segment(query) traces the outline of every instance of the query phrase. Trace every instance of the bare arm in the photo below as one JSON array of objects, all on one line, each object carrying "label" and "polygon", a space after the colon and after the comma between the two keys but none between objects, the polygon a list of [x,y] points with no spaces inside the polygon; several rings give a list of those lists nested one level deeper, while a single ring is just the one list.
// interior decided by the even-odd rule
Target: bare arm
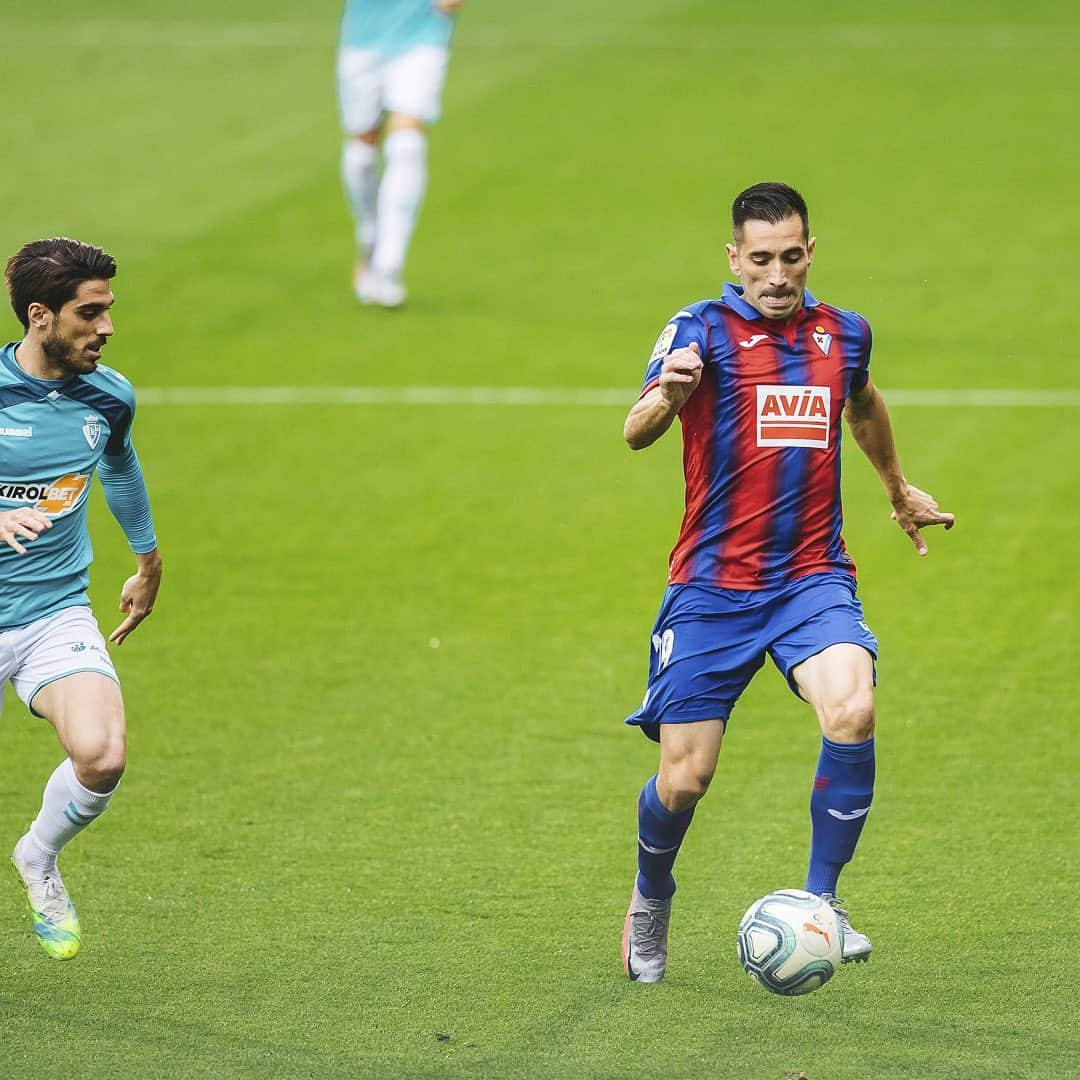
[{"label": "bare arm", "polygon": [[136,553],[137,572],[126,580],[122,588],[119,610],[126,615],[125,619],[108,637],[109,642],[121,645],[126,638],[153,610],[161,580],[162,561],[157,548],[148,553]]},{"label": "bare arm", "polygon": [[160,584],[162,565],[152,521],[148,496],[140,464],[133,446],[129,443],[119,454],[103,456],[97,468],[109,508],[121,526],[135,554],[137,572],[126,580],[122,588],[119,610],[125,614],[124,620],[109,636],[109,641],[118,645],[152,612]]},{"label": "bare arm", "polygon": [[694,342],[687,348],[675,349],[667,357],[661,370],[660,382],[632,407],[624,424],[624,438],[632,450],[640,450],[650,445],[666,433],[679,411],[700,383],[703,365],[698,347]]},{"label": "bare arm", "polygon": [[952,528],[955,520],[954,515],[941,512],[933,497],[910,484],[903,475],[895,445],[891,421],[883,397],[869,379],[864,387],[849,396],[845,410],[846,419],[855,440],[877,472],[893,508],[891,516],[911,539],[919,556],[927,555],[928,549],[919,528],[942,523],[947,530]]}]

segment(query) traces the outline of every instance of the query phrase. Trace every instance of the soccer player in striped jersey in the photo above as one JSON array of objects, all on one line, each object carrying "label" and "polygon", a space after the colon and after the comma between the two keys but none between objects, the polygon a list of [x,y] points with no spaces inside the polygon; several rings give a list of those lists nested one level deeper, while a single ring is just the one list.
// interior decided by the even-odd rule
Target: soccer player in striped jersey
[{"label": "soccer player in striped jersey", "polygon": [[815,248],[804,199],[788,185],[763,182],[737,195],[733,205],[733,242],[727,246],[730,268],[741,284],[725,286],[719,299],[692,304],[673,315],[655,344],[641,394],[625,421],[625,441],[637,451],[661,438],[677,417],[682,425],[686,504],[681,530],[670,560],[669,583],[653,632],[647,693],[640,708],[626,720],[660,744],[659,768],[638,797],[638,869],[622,940],[624,971],[634,981],[657,982],[664,976],[674,879],[673,864],[694,812],[714,775],[725,729],[735,703],[768,654],[798,696],[814,708],[823,741],[810,799],[812,837],[806,889],[826,898],[839,913],[845,962],[870,958],[871,942],[852,927],[836,891],[840,870],[851,859],[871,805],[874,779],[874,690],[877,647],[856,594],[855,567],[841,536],[840,443],[842,416],[883,483],[895,519],[922,556],[928,551],[920,529],[955,520],[903,476],[885,403],[869,377],[871,330],[863,317],[818,301],[805,287]]},{"label": "soccer player in striped jersey", "polygon": [[136,571],[122,586],[120,608],[126,616],[108,639],[119,646],[153,608],[162,572],[145,484],[131,436],[135,402],[130,382],[98,361],[114,330],[110,312],[115,261],[99,248],[62,237],[25,244],[7,263],[6,278],[12,306],[26,333],[21,340],[0,347],[0,690],[8,680],[31,712],[52,724],[66,757],[46,782],[40,811],[16,845],[11,860],[26,891],[35,936],[49,957],[62,960],[74,958],[81,944],[81,925],[56,864],[62,848],[107,809],[125,767],[125,716],[116,672],[86,596],[92,552],[86,522],[91,479],[97,471],[109,506],[135,553]]},{"label": "soccer player in striped jersey", "polygon": [[[342,178],[354,219],[357,254],[353,278],[354,291],[361,303],[395,309],[406,301],[406,291],[402,278],[407,252],[427,186],[427,149],[425,127],[438,119],[455,15],[463,0],[346,0],[342,23],[338,61],[339,104],[345,136],[342,160]],[[380,146],[384,165],[379,169]]]}]

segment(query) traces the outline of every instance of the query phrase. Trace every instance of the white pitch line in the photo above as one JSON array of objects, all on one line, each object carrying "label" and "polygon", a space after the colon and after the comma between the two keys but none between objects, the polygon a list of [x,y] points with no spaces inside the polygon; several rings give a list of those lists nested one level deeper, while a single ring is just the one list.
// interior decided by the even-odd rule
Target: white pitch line
[{"label": "white pitch line", "polygon": [[[335,49],[338,35],[338,20],[278,21],[163,20],[94,18],[42,23],[40,19],[9,20],[4,29],[4,42],[12,49],[39,44],[44,25],[53,48],[152,48],[160,52],[181,49]],[[774,48],[804,47],[809,40],[817,51],[830,48],[860,50],[916,48],[947,51],[966,50],[1068,50],[1080,47],[1080,36],[1074,26],[1062,24],[978,23],[927,26],[868,22],[860,23],[770,28],[770,42]],[[457,50],[577,50],[585,39],[608,48],[633,50],[722,51],[734,42],[759,33],[758,24],[725,24],[721,27],[695,26],[692,32],[666,25],[663,32],[653,23],[614,23],[581,18],[552,29],[547,23],[505,27],[468,23],[454,41]]]},{"label": "white pitch line", "polygon": [[[354,405],[577,406],[630,407],[635,399],[634,389],[506,387],[465,387],[413,386],[391,387],[348,386],[336,387],[256,386],[248,387],[150,387],[136,390],[140,405],[222,405],[251,406]],[[1080,389],[972,389],[902,390],[882,391],[889,406],[928,408],[981,407],[1007,408],[1026,407],[1080,407]]]}]

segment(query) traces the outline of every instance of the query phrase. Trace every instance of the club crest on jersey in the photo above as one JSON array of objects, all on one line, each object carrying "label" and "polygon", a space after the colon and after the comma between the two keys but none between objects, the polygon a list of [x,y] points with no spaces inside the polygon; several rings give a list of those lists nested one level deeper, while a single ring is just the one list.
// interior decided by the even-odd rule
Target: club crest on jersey
[{"label": "club crest on jersey", "polygon": [[757,385],[757,412],[756,425],[758,446],[804,447],[828,449],[830,433],[830,411],[831,395],[829,386],[793,386]]},{"label": "club crest on jersey", "polygon": [[832,334],[825,331],[824,327],[817,325],[812,335],[814,341],[824,356],[828,356],[833,338]]},{"label": "club crest on jersey", "polygon": [[82,430],[87,442],[91,449],[95,449],[100,439],[102,430],[101,423],[101,418],[95,415],[91,415],[84,417],[84,423]]},{"label": "club crest on jersey", "polygon": [[658,338],[655,345],[649,361],[651,363],[665,355],[669,352],[678,328],[672,323],[666,326]]}]

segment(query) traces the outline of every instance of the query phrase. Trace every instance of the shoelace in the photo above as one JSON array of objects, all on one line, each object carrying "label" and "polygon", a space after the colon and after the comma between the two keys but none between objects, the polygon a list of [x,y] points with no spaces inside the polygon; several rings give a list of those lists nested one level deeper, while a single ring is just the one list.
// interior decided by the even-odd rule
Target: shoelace
[{"label": "shoelace", "polygon": [[41,891],[36,902],[37,909],[51,921],[56,922],[61,920],[67,915],[68,905],[67,899],[62,890],[62,886],[54,876],[50,875],[41,884]]},{"label": "shoelace", "polygon": [[823,898],[832,907],[836,914],[842,930],[849,933],[852,929],[849,921],[848,912],[845,905],[845,901],[840,898],[830,894],[824,894]]},{"label": "shoelace", "polygon": [[[666,943],[659,922],[653,912],[645,908],[632,913],[634,932],[633,937],[636,953],[642,960],[647,961],[663,954]],[[640,920],[645,920],[643,925]]]}]

